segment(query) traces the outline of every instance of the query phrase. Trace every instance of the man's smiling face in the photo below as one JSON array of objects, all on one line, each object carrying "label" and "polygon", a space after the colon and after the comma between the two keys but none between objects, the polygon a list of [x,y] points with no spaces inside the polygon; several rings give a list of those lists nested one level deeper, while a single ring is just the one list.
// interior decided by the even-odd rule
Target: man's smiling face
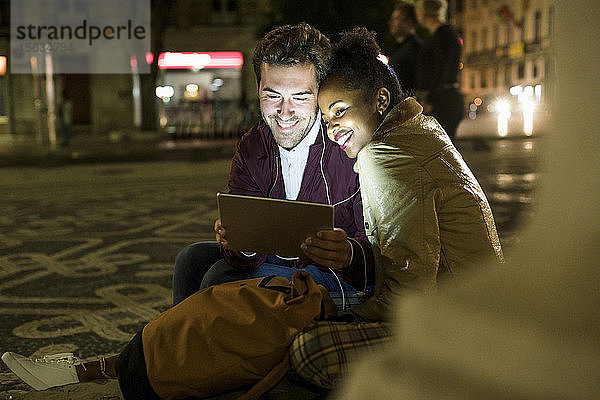
[{"label": "man's smiling face", "polygon": [[318,87],[315,68],[312,64],[301,64],[290,66],[280,66],[263,63],[261,67],[261,80],[259,86],[260,109],[264,120],[270,128],[277,144],[288,150],[294,148],[308,133],[312,127],[317,117],[317,99]]}]

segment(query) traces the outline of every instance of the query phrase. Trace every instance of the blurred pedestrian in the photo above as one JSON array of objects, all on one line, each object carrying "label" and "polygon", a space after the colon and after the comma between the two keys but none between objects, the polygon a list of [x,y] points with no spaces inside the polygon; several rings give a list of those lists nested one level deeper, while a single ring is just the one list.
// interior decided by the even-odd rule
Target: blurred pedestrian
[{"label": "blurred pedestrian", "polygon": [[403,2],[399,2],[395,7],[390,17],[389,24],[389,29],[391,34],[397,43],[391,54],[390,64],[395,72],[403,90],[410,95],[414,94],[415,88],[415,76],[418,56],[421,50],[423,43],[420,37],[416,34],[415,29],[417,22],[414,5]]},{"label": "blurred pedestrian", "polygon": [[446,22],[447,0],[416,0],[415,9],[418,22],[432,34],[425,42],[419,56],[417,71],[416,84],[417,97],[424,109],[425,114],[435,117],[440,123],[450,138],[454,139],[458,125],[464,114],[464,97],[460,91],[458,81],[459,69],[462,47],[457,31]]},{"label": "blurred pedestrian", "polygon": [[66,91],[63,91],[61,101],[59,107],[59,119],[60,119],[62,138],[63,136],[62,146],[68,146],[72,135],[72,123],[73,105],[71,100]]}]

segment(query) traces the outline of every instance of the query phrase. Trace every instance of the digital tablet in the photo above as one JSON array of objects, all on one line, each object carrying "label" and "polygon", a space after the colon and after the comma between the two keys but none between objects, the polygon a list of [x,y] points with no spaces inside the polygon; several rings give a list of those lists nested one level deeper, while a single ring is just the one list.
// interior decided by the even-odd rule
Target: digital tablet
[{"label": "digital tablet", "polygon": [[267,254],[274,254],[287,257],[297,257],[303,255],[299,245],[309,236],[314,236],[317,231],[327,229],[333,229],[334,223],[334,207],[330,205],[296,201],[217,193],[217,202],[221,223],[225,229],[229,249]]}]

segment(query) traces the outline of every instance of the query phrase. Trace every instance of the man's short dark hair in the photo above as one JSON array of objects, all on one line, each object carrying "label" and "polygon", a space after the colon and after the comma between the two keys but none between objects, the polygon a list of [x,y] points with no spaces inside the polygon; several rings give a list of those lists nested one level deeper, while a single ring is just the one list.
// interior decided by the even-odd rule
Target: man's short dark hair
[{"label": "man's short dark hair", "polygon": [[404,14],[405,18],[412,22],[415,26],[417,23],[417,21],[415,9],[414,5],[404,2],[399,2],[395,4],[394,10],[402,10]]},{"label": "man's short dark hair", "polygon": [[306,23],[303,22],[296,25],[285,25],[274,29],[267,33],[259,42],[254,50],[253,59],[253,66],[257,83],[261,81],[261,67],[262,63],[270,64],[278,66],[290,66],[301,64],[309,63],[314,65],[317,77],[317,83],[320,85],[325,77],[331,52],[331,45],[329,39],[317,29]]}]

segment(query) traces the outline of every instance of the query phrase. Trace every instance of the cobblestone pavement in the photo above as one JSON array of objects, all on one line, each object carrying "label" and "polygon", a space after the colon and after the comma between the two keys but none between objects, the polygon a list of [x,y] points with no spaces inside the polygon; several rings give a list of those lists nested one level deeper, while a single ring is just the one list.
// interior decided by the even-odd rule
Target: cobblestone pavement
[{"label": "cobblestone pavement", "polygon": [[[144,324],[170,306],[172,263],[179,249],[194,241],[212,239],[212,226],[217,214],[215,193],[226,189],[229,160],[202,162],[163,162],[83,165],[47,168],[0,168],[0,352],[13,351],[32,356],[69,351],[84,359],[117,353]],[[480,181],[490,200],[508,257],[511,247],[519,243],[518,228],[534,211],[534,189],[538,179],[537,140],[507,140],[503,141],[461,141],[458,145]],[[0,362],[0,398],[31,399],[120,399],[118,387],[114,381],[76,385],[45,392],[32,392]]]},{"label": "cobblestone pavement", "polygon": [[[191,241],[209,239],[216,213],[215,192],[225,189],[230,161],[215,161],[204,163],[173,162],[117,164],[36,169],[20,168],[0,169],[0,316],[1,351],[9,350],[29,355],[71,351],[84,358],[117,352],[145,322],[155,317],[170,306],[172,264],[178,250]],[[0,390],[11,389],[30,390],[15,377],[1,363],[0,368]]]}]

